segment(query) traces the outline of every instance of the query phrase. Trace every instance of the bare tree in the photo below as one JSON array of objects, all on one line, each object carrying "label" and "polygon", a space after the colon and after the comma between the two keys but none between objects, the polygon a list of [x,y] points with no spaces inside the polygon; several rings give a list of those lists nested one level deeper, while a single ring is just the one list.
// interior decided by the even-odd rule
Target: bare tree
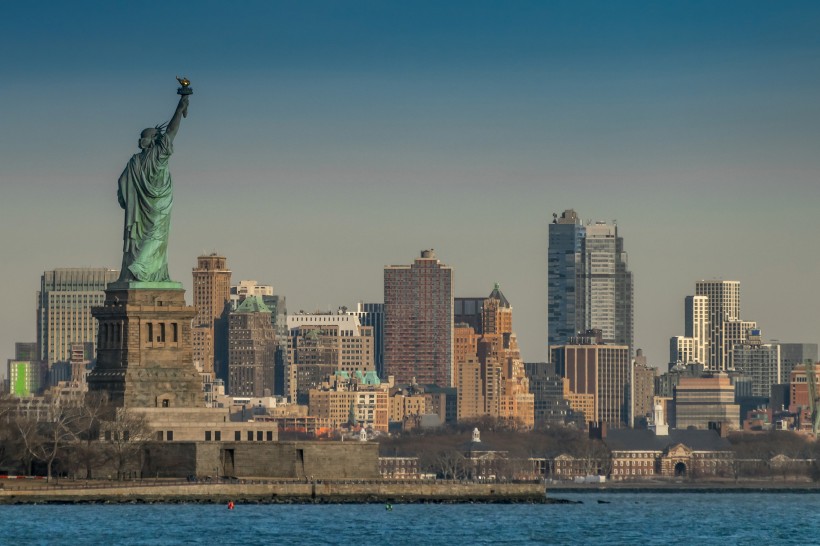
[{"label": "bare tree", "polygon": [[39,422],[35,419],[31,417],[17,416],[14,420],[14,424],[18,434],[16,439],[19,444],[19,458],[25,474],[30,476],[32,473],[33,461],[38,458],[38,454],[42,452],[42,437],[39,433]]},{"label": "bare tree", "polygon": [[81,414],[77,407],[64,407],[60,405],[59,399],[55,397],[50,402],[48,417],[45,421],[40,421],[29,418],[17,418],[17,427],[26,452],[32,457],[27,460],[28,471],[31,472],[31,458],[45,462],[47,467],[47,482],[51,481],[54,462],[58,455],[68,442],[76,439],[76,426]]},{"label": "bare tree", "polygon": [[465,475],[467,462],[463,454],[454,449],[446,449],[438,452],[435,457],[434,462],[437,475],[441,474],[444,479],[462,479]]},{"label": "bare tree", "polygon": [[126,472],[127,467],[138,460],[146,443],[152,439],[152,431],[144,414],[123,408],[118,408],[112,419],[101,423],[105,445],[105,450],[117,468],[117,479],[122,480]]},{"label": "bare tree", "polygon": [[3,394],[0,398],[0,468],[7,469],[12,467],[18,468],[22,462],[23,457],[25,450],[20,438],[16,423],[15,417],[16,406],[10,396]]},{"label": "bare tree", "polygon": [[101,425],[102,421],[113,418],[115,410],[106,394],[99,392],[88,392],[85,397],[81,410],[81,417],[77,424],[77,441],[73,448],[77,466],[84,466],[86,479],[92,479],[94,468],[102,463],[105,458],[105,454],[102,443],[100,441]]}]

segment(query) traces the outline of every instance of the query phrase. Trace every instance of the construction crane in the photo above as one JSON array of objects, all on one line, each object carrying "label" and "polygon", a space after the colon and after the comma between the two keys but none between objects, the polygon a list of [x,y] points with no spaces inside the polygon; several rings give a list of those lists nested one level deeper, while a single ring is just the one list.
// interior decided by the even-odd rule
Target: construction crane
[{"label": "construction crane", "polygon": [[807,380],[809,406],[812,424],[812,432],[816,437],[820,422],[820,401],[817,396],[817,392],[815,372],[815,363],[811,360],[805,360],[805,369]]}]

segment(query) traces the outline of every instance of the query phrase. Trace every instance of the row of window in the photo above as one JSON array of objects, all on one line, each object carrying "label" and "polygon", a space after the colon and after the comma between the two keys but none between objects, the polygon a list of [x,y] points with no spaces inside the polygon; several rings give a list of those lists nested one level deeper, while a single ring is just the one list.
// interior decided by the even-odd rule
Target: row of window
[{"label": "row of window", "polygon": [[163,343],[170,342],[177,343],[179,340],[179,327],[178,323],[171,323],[167,326],[165,322],[152,323],[154,322],[146,322],[144,330],[146,345],[152,345],[155,343]]},{"label": "row of window", "polygon": [[[246,441],[250,442],[273,441],[273,430],[261,431],[249,431],[246,431]],[[204,431],[204,441],[222,441],[222,431]],[[156,434],[156,440],[161,441],[174,441],[174,431],[169,430],[167,431],[158,431]],[[242,441],[242,431],[234,431],[234,441]],[[106,431],[106,440],[111,440],[111,433]],[[125,439],[127,440],[127,431]]]}]

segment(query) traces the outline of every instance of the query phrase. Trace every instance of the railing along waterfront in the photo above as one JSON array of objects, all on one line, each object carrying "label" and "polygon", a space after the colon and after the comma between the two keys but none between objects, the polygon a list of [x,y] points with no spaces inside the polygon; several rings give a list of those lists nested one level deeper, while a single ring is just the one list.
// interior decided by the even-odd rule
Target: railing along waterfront
[{"label": "railing along waterfront", "polygon": [[[37,486],[8,485],[4,484],[0,491],[51,491],[83,489],[149,488],[173,486],[205,486],[228,485],[335,485],[419,485],[423,484],[434,485],[485,484],[489,485],[502,482],[488,482],[472,480],[418,479],[328,479],[315,480],[248,478],[219,478],[190,480],[186,479],[163,479],[113,480],[103,480],[81,481],[64,480],[59,482],[49,483],[38,482]],[[540,483],[540,480],[514,480],[506,483]]]}]

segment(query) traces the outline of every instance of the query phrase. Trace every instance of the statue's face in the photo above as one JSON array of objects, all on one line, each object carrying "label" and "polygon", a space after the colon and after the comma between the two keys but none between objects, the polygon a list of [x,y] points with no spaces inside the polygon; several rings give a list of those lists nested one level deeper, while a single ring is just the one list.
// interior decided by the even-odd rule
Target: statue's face
[{"label": "statue's face", "polygon": [[142,131],[138,144],[139,148],[144,150],[149,148],[153,145],[156,134],[156,129],[152,128],[149,128]]}]

